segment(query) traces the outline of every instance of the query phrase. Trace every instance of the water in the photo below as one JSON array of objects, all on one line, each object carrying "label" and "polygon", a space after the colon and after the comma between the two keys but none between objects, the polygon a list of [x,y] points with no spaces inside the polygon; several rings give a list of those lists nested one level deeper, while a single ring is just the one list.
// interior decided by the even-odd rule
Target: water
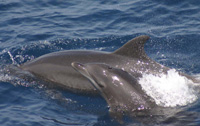
[{"label": "water", "polygon": [[[76,94],[60,90],[46,89],[41,82],[35,81],[31,82],[27,82],[7,72],[7,67],[21,64],[47,53],[63,50],[76,49],[88,49],[104,51],[113,51],[118,48],[126,42],[136,36],[144,34],[149,35],[151,38],[145,46],[146,53],[153,59],[162,64],[189,74],[199,77],[200,69],[200,49],[199,34],[200,30],[199,20],[200,2],[193,0],[188,1],[186,0],[163,1],[151,0],[125,0],[122,2],[112,0],[108,1],[101,0],[97,1],[89,1],[75,0],[71,1],[51,0],[40,1],[6,0],[1,0],[0,3],[0,88],[0,124],[3,126],[20,126],[27,125],[31,126],[80,125],[102,125],[113,126],[118,123],[108,116],[108,110],[106,102],[100,96],[91,96]],[[156,125],[172,126],[170,125],[192,125],[196,126],[200,125],[200,104],[199,95],[195,94],[196,99],[190,103],[186,102],[187,105],[182,106],[183,111],[177,113],[164,122]],[[127,119],[123,125],[144,125],[140,122]],[[195,92],[199,92],[198,87]]]},{"label": "water", "polygon": [[153,98],[157,104],[161,106],[168,107],[184,106],[191,103],[195,102],[198,98],[196,94],[195,90],[192,86],[196,84],[192,82],[192,81],[183,76],[180,76],[174,69],[170,69],[172,70],[169,70],[167,75],[165,74],[156,75],[148,74],[144,74],[144,75],[139,81],[142,86],[143,90],[145,90],[147,94]]}]

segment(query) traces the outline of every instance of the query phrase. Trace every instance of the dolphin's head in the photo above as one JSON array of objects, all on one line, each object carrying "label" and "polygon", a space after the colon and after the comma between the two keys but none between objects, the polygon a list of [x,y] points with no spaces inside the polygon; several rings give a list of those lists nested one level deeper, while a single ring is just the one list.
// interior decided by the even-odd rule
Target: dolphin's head
[{"label": "dolphin's head", "polygon": [[110,66],[106,64],[98,63],[90,63],[84,64],[76,62],[72,63],[73,68],[79,72],[84,76],[90,80],[95,88],[97,89],[107,102],[109,106],[113,109],[113,108],[118,109],[129,110],[131,107],[131,110],[139,109],[143,109],[145,107],[149,107],[144,97],[144,93],[141,88],[141,87],[135,77],[132,76],[127,72],[121,69],[115,68]]},{"label": "dolphin's head", "polygon": [[73,62],[72,64],[73,68],[79,72],[84,76],[90,80],[95,88],[101,93],[105,92],[105,91],[109,86],[107,82],[109,82],[110,77],[107,77],[111,75],[108,75],[108,70],[109,72],[111,68],[112,70],[112,68],[104,64],[92,63],[84,64],[76,62]]}]

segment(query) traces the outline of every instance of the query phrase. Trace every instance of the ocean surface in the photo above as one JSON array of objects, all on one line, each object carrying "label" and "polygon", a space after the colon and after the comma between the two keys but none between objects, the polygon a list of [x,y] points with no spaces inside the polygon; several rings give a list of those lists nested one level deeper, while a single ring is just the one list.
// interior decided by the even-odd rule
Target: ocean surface
[{"label": "ocean surface", "polygon": [[[200,1],[194,0],[167,0],[163,1],[153,0],[125,0],[121,1],[113,0],[99,0],[95,1],[89,0],[45,0],[41,1],[27,0],[0,0],[0,96],[0,126],[75,126],[110,126],[123,125],[127,126],[132,125],[149,125],[134,119],[126,118],[123,124],[120,124],[115,120],[109,116],[107,104],[102,97],[96,96],[76,94],[66,91],[55,89],[48,89],[40,82],[36,81],[28,82],[20,78],[16,75],[12,75],[8,70],[10,67],[17,66],[45,54],[58,51],[64,50],[85,49],[112,52],[120,47],[129,40],[140,35],[148,35],[152,38],[145,44],[145,50],[147,55],[159,63],[194,76],[200,77]],[[195,88],[195,99],[182,105],[178,106],[183,110],[173,115],[163,122],[157,122],[150,125],[167,126],[179,126],[181,125],[200,126],[200,88]],[[167,81],[168,77],[160,81],[155,80],[155,82],[159,82],[165,85],[173,83],[172,87],[181,82]],[[182,90],[175,90],[184,100],[188,95],[184,96]],[[173,72],[170,77],[174,80],[180,80]],[[178,101],[180,97],[175,97],[174,101]],[[146,78],[145,82],[152,81]],[[178,89],[182,86],[176,87]],[[172,108],[178,107],[176,105]]]}]

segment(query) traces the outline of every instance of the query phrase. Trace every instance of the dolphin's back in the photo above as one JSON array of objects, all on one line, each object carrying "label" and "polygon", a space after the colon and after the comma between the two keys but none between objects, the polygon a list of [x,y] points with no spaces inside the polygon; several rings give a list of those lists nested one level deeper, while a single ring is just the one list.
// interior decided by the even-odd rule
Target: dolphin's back
[{"label": "dolphin's back", "polygon": [[[72,68],[71,65],[72,62],[91,63],[104,63],[117,68],[126,70],[128,72],[132,75],[137,77],[141,76],[141,71],[151,71],[149,72],[155,71],[157,72],[160,67],[160,65],[148,58],[144,51],[144,46],[145,42],[150,38],[147,36],[140,36],[131,40],[121,47],[112,53],[101,52],[95,51],[76,51],[78,50],[70,51],[63,51],[47,54],[40,57],[32,61],[21,66],[22,69],[28,71],[43,80],[46,80],[51,82],[56,83],[55,86],[60,86],[69,89],[74,89],[78,91],[89,92],[93,92],[97,93],[91,85],[87,79],[86,79],[79,73]],[[139,60],[145,63],[143,64],[138,64],[138,60]],[[156,68],[155,65],[156,64]]]},{"label": "dolphin's back", "polygon": [[167,73],[169,68],[161,65],[153,60],[147,56],[144,50],[144,45],[149,38],[150,37],[143,35],[145,36],[140,36],[135,38],[131,40],[115,51],[111,53],[106,52],[90,51],[83,50],[77,51],[79,50],[69,51],[63,51],[47,54],[35,59],[30,62],[23,64],[20,68],[33,74],[43,80],[47,80],[56,84],[52,84],[56,86],[61,86],[62,88],[73,89],[78,91],[89,92],[93,92],[97,93],[91,85],[88,80],[84,78],[81,74],[74,70],[71,66],[71,62],[92,63],[104,63],[116,68],[122,69],[128,72],[133,76],[137,78],[141,77],[145,73],[150,74],[154,74]]},{"label": "dolphin's back", "polygon": [[109,53],[94,51],[64,51],[60,52],[57,52],[45,55],[38,58],[21,66],[22,69],[30,72],[43,80],[49,81],[57,84],[56,86],[72,90],[82,92],[96,92],[94,88],[87,79],[80,74],[71,67],[71,63],[75,61],[76,62],[81,62],[85,63],[90,62],[104,62],[112,65],[112,61],[118,59],[115,55],[111,57]]}]

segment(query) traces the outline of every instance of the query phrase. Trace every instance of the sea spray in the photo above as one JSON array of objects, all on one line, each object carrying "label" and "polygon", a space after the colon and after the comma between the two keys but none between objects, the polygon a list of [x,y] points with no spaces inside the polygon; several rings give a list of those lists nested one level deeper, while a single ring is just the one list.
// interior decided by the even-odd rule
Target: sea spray
[{"label": "sea spray", "polygon": [[157,104],[161,106],[167,107],[184,106],[195,101],[198,98],[194,90],[191,85],[193,82],[185,77],[180,75],[179,74],[175,69],[170,69],[167,74],[154,75],[150,74],[144,74],[142,78],[140,78],[139,82],[141,85],[143,89],[147,94],[148,95],[154,99],[156,103]]}]

